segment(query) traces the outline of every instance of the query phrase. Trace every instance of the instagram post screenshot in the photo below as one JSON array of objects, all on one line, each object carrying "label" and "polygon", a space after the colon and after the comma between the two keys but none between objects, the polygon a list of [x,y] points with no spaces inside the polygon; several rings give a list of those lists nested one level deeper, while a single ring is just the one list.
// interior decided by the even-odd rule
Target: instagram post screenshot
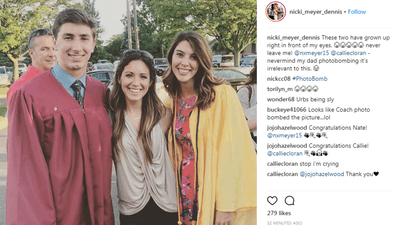
[{"label": "instagram post screenshot", "polygon": [[79,0],[46,1],[42,0],[0,0],[0,224],[14,225],[257,225],[257,70],[257,0]]},{"label": "instagram post screenshot", "polygon": [[392,1],[258,1],[258,64],[260,89],[259,90],[259,105],[258,154],[258,224],[316,225],[351,224],[398,224],[398,202],[400,194],[398,175],[400,168],[398,161],[399,151],[397,138],[399,122],[399,78],[398,73],[399,30],[397,14],[399,3]]},{"label": "instagram post screenshot", "polygon": [[399,224],[400,184],[399,180],[400,78],[398,53],[400,49],[399,3],[395,1],[350,1],[188,0],[105,0],[19,1],[1,0],[0,8],[0,224],[13,225],[35,224],[46,225],[338,225]]}]

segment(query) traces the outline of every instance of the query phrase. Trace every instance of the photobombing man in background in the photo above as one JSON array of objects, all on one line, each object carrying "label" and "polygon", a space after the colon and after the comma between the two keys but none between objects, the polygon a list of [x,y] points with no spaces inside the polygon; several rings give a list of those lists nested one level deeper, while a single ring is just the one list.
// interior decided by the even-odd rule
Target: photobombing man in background
[{"label": "photobombing man in background", "polygon": [[27,71],[18,79],[12,84],[7,93],[7,105],[9,109],[9,103],[12,95],[24,84],[41,73],[51,68],[55,65],[56,61],[56,52],[54,48],[54,37],[52,31],[48,29],[36,29],[30,33],[28,40],[28,46],[29,48],[28,53],[32,60],[32,66],[28,66]]},{"label": "photobombing man in background", "polygon": [[109,225],[114,224],[114,219],[111,198],[111,181],[112,159],[111,140],[112,132],[111,123],[104,105],[106,86],[99,81],[86,75],[86,65],[95,47],[95,36],[96,26],[94,21],[85,12],[75,9],[67,9],[58,14],[53,27],[58,62],[51,70],[47,70],[30,81],[15,92],[10,101],[7,151],[8,163],[6,195],[6,225],[38,224],[67,225]]}]

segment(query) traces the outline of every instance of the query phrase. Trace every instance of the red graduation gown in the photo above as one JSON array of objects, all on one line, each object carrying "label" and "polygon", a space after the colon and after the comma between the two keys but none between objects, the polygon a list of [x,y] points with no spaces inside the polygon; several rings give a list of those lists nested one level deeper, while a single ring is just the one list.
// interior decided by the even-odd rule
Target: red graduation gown
[{"label": "red graduation gown", "polygon": [[11,99],[11,107],[9,111],[7,154],[8,168],[6,194],[6,215],[7,225],[39,224],[44,225],[83,225],[88,220],[94,225],[105,225],[114,224],[111,196],[112,151],[111,146],[112,127],[106,109],[104,108],[106,87],[99,81],[87,76],[84,100],[84,112],[80,107],[78,103],[56,79],[49,69],[32,80],[16,92]]}]

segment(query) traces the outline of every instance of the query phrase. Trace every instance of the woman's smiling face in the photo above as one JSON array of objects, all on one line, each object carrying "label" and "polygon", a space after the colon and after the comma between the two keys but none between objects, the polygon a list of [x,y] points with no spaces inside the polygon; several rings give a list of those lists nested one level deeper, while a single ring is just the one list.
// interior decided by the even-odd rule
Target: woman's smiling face
[{"label": "woman's smiling face", "polygon": [[128,104],[133,103],[139,101],[141,102],[143,97],[146,95],[151,84],[150,79],[150,71],[146,64],[142,61],[138,59],[132,61],[127,65],[125,67],[118,82],[121,86],[123,92],[125,96],[126,102]]},{"label": "woman's smiling face", "polygon": [[197,57],[189,42],[185,40],[179,43],[176,47],[173,54],[172,59],[171,68],[172,66],[172,71],[179,82],[187,84],[194,85],[194,78],[199,68],[199,62]]}]

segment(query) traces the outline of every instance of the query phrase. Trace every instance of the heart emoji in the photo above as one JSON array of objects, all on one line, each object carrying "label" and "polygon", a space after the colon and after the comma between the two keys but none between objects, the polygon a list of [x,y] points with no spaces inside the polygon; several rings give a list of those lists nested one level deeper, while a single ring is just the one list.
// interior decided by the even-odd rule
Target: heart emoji
[{"label": "heart emoji", "polygon": [[379,172],[374,172],[374,175],[377,176],[379,175]]},{"label": "heart emoji", "polygon": [[278,200],[279,199],[275,196],[269,196],[267,199],[268,202],[272,205],[274,205]]}]

